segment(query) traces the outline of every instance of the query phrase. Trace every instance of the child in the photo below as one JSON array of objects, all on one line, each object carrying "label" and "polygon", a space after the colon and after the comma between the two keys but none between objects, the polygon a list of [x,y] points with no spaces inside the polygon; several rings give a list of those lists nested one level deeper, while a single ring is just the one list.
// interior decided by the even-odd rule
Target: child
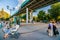
[{"label": "child", "polygon": [[8,28],[6,29],[5,30],[4,38],[7,38],[9,36],[10,32],[10,28],[6,27]]}]

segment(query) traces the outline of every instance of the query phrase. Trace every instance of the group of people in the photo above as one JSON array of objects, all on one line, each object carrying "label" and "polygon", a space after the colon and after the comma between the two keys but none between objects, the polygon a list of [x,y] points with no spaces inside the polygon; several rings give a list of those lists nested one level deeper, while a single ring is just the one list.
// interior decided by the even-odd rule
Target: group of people
[{"label": "group of people", "polygon": [[[17,23],[15,23],[8,21],[0,21],[0,28],[2,28],[3,33],[4,31],[4,36],[3,37],[4,39],[8,37],[10,33],[11,35],[12,31],[11,30],[15,31],[16,30],[20,27],[18,27],[19,25],[18,21]],[[16,28],[16,26],[17,26],[17,27]]]},{"label": "group of people", "polygon": [[50,20],[50,22],[48,26],[48,30],[47,31],[49,36],[55,36],[59,35],[58,28],[57,28],[55,20]]},{"label": "group of people", "polygon": [[[50,22],[48,26],[48,30],[47,31],[49,36],[55,36],[59,35],[59,32],[57,27],[56,24],[55,20],[50,20]],[[3,26],[5,28],[3,29],[5,33],[4,35],[4,38],[7,38],[11,32],[10,33],[10,28],[12,28],[10,23],[8,22],[0,22],[0,26],[2,27]],[[17,23],[15,24],[20,25],[20,23],[17,19]],[[3,24],[4,25],[2,25],[2,24]]]},{"label": "group of people", "polygon": [[7,26],[9,26],[9,22],[8,21],[4,22],[6,21],[0,21],[0,28]]}]

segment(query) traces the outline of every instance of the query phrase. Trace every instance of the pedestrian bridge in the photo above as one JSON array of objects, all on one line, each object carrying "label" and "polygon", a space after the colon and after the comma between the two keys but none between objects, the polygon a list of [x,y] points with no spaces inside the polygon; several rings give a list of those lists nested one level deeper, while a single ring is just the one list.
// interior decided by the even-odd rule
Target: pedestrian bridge
[{"label": "pedestrian bridge", "polygon": [[26,1],[22,3],[21,7],[18,12],[19,13],[17,13],[12,16],[17,16],[22,13],[26,13],[26,23],[28,23],[28,11],[30,14],[30,22],[32,22],[33,18],[33,14],[32,14],[35,9],[36,11],[36,9],[44,7],[50,5],[54,3],[59,2],[59,0],[26,0]]},{"label": "pedestrian bridge", "polygon": [[14,14],[17,15],[19,15],[21,13],[25,13],[26,12],[26,8],[30,9],[29,10],[29,11],[38,9],[39,8],[40,8],[50,5],[54,3],[59,2],[59,0],[27,0],[23,2],[21,6],[21,9],[18,10],[20,10],[18,14]]}]

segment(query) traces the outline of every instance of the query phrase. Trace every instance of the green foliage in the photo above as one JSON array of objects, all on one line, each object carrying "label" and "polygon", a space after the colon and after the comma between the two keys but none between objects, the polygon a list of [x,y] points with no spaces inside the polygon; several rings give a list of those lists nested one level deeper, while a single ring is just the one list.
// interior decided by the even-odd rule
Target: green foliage
[{"label": "green foliage", "polygon": [[26,14],[22,16],[22,19],[26,20]]},{"label": "green foliage", "polygon": [[60,17],[60,2],[56,3],[51,5],[51,9],[48,10],[48,12],[49,12],[51,17],[56,20],[59,20],[57,19],[59,15]]},{"label": "green foliage", "polygon": [[38,21],[38,17],[37,16],[33,16],[33,21],[37,22]]},{"label": "green foliage", "polygon": [[8,21],[10,19],[8,18],[5,20]]},{"label": "green foliage", "polygon": [[[23,14],[24,15],[20,17],[25,20],[26,20],[26,14]],[[28,19],[30,19],[30,13],[28,13]]]},{"label": "green foliage", "polygon": [[42,11],[39,11],[38,15],[37,15],[39,20],[43,20],[45,15],[45,11],[41,10]]}]

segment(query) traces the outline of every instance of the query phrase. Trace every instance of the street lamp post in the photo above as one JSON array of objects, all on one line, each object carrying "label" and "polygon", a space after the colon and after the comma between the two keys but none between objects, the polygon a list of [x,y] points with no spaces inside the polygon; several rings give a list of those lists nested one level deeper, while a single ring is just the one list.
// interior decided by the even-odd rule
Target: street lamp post
[{"label": "street lamp post", "polygon": [[12,9],[8,6],[7,7],[7,8],[10,12],[10,16],[11,16],[11,12],[15,10],[14,6]]},{"label": "street lamp post", "polygon": [[[12,9],[8,5],[7,8],[10,11],[10,16],[11,16],[11,12],[14,11],[15,9],[14,7]],[[10,24],[10,26],[13,26]],[[10,22],[11,23],[11,22]]]}]

